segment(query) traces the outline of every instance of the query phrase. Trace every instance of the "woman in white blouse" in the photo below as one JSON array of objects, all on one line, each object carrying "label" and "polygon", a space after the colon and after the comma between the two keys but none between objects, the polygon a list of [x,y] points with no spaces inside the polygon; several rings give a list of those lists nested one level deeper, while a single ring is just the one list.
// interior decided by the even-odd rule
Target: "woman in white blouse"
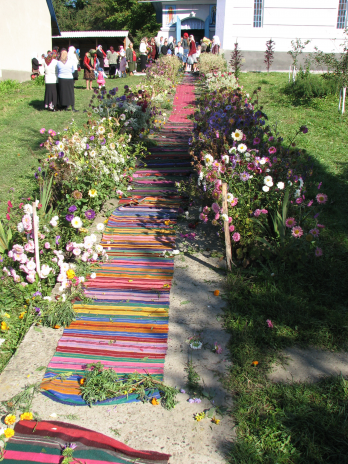
[{"label": "woman in white blouse", "polygon": [[67,110],[71,105],[72,111],[76,112],[75,106],[74,87],[74,79],[73,74],[77,69],[76,62],[68,59],[68,54],[66,50],[61,51],[60,59],[57,64],[58,74],[59,103],[61,108]]},{"label": "woman in white blouse", "polygon": [[45,108],[52,111],[56,111],[57,104],[58,100],[57,88],[58,80],[57,59],[57,55],[56,51],[54,51],[49,53],[45,59],[43,67],[44,68],[45,82],[45,95],[44,102]]},{"label": "woman in white blouse", "polygon": [[141,41],[139,49],[140,55],[141,67],[141,71],[144,72],[146,71],[147,53],[146,37],[145,39],[144,37]]}]

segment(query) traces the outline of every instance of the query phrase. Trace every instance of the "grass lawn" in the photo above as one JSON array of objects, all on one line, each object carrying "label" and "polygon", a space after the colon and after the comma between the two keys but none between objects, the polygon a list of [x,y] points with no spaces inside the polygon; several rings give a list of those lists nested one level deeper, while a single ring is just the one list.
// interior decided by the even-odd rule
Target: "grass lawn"
[{"label": "grass lawn", "polygon": [[[231,335],[231,355],[234,365],[227,382],[235,397],[235,415],[239,440],[231,453],[231,463],[348,463],[348,381],[340,377],[323,380],[314,385],[304,384],[282,385],[272,384],[267,378],[270,366],[283,347],[294,345],[312,345],[331,350],[348,350],[348,243],[347,239],[348,213],[347,199],[348,193],[348,135],[347,131],[348,115],[342,117],[338,112],[338,98],[315,99],[310,102],[295,100],[283,93],[288,75],[276,73],[265,74],[249,73],[241,75],[240,82],[249,94],[260,85],[259,104],[268,117],[268,124],[272,127],[276,124],[285,144],[302,124],[310,128],[308,133],[299,137],[296,144],[310,153],[314,169],[313,181],[322,183],[321,191],[329,196],[329,205],[318,221],[326,226],[320,238],[324,256],[305,263],[291,264],[287,262],[264,261],[249,268],[235,270],[228,276],[227,305],[225,324]],[[274,328],[267,327],[266,319],[271,319]]]},{"label": "grass lawn", "polygon": [[[45,87],[35,85],[31,82],[20,84],[17,89],[1,94],[0,109],[0,186],[0,211],[1,217],[6,210],[10,189],[14,189],[11,193],[11,198],[17,200],[25,196],[32,195],[35,185],[32,181],[33,174],[38,165],[38,161],[44,152],[39,147],[40,143],[46,140],[45,136],[40,134],[39,130],[43,127],[59,132],[74,120],[80,128],[87,120],[87,115],[82,111],[87,110],[92,92],[85,89],[85,82],[82,78],[84,73],[81,71],[79,79],[75,84],[75,107],[80,111],[76,113],[62,111],[53,113],[44,109],[43,103]],[[143,76],[118,79],[106,79],[106,89],[109,90],[114,87],[118,87],[121,95],[124,90],[124,85],[134,86],[141,81]],[[92,84],[97,87],[96,81]]]}]

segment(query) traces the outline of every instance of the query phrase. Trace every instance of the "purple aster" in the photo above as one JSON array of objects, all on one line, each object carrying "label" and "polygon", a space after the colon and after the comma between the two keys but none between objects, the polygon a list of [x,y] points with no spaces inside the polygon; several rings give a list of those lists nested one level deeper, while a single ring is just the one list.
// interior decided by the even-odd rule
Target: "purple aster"
[{"label": "purple aster", "polygon": [[73,214],[70,214],[66,215],[65,219],[69,222],[71,222],[73,220],[74,216]]},{"label": "purple aster", "polygon": [[244,170],[244,172],[240,174],[240,179],[243,181],[247,181],[250,177],[250,175],[246,172]]},{"label": "purple aster", "polygon": [[92,142],[94,140],[94,136],[91,136],[90,139]]},{"label": "purple aster", "polygon": [[195,398],[194,401],[196,403],[201,403],[201,399],[199,398]]},{"label": "purple aster", "polygon": [[70,213],[74,213],[77,209],[78,208],[74,205],[73,205],[69,207],[68,210]]},{"label": "purple aster", "polygon": [[88,150],[90,148],[89,144],[86,144],[86,149]]},{"label": "purple aster", "polygon": [[96,214],[94,210],[92,209],[88,209],[90,210],[85,211],[85,215],[88,220],[92,220],[94,219]]},{"label": "purple aster", "polygon": [[38,316],[42,315],[41,314],[41,309],[39,307],[35,307],[35,311]]},{"label": "purple aster", "polygon": [[194,399],[191,398],[189,399],[188,400],[189,403],[194,403]]},{"label": "purple aster", "polygon": [[64,152],[60,152],[58,156],[60,158],[62,158],[64,156]]},{"label": "purple aster", "polygon": [[59,245],[59,241],[61,237],[62,236],[57,235],[56,237],[56,241],[55,239],[56,243],[57,247]]},{"label": "purple aster", "polygon": [[42,293],[39,291],[38,291],[34,293],[33,296],[33,297],[38,296],[42,296]]}]

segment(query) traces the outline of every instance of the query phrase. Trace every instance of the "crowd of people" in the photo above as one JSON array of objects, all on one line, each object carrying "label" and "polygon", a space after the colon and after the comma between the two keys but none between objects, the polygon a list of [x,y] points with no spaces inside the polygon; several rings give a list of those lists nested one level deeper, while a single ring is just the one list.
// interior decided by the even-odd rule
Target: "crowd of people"
[{"label": "crowd of people", "polygon": [[[71,109],[78,112],[75,108],[74,81],[78,79],[78,73],[81,69],[80,62],[80,51],[71,45],[67,51],[64,47],[59,52],[59,47],[54,47],[40,58],[37,54],[33,54],[32,63],[32,77],[39,75],[44,75],[45,81],[45,91],[44,104],[46,109],[53,111]],[[162,37],[149,39],[145,37],[141,40],[139,50],[140,66],[141,72],[145,72],[148,63],[154,61],[161,56],[176,56],[182,61],[184,70],[194,72],[198,70],[200,53],[207,53],[220,54],[220,42],[218,36],[214,36],[212,41],[205,37],[197,44],[194,37],[185,32],[178,44],[172,36],[168,40]],[[87,90],[92,90],[92,84],[95,79],[99,87],[105,86],[105,78],[127,77],[127,68],[131,76],[137,71],[137,55],[133,47],[133,43],[130,42],[126,51],[121,44],[116,51],[112,45],[105,53],[101,45],[85,53],[82,65],[84,69],[84,78]]]},{"label": "crowd of people", "polygon": [[208,53],[219,54],[220,50],[220,41],[218,36],[214,36],[212,41],[208,38],[205,37],[197,43],[194,36],[185,32],[177,44],[176,41],[171,35],[167,40],[162,37],[155,39],[156,38],[147,39],[145,36],[140,43],[139,51],[140,55],[141,71],[145,72],[147,63],[155,60],[160,56],[177,56],[183,63],[184,70],[194,72],[198,70],[199,57],[201,53]]}]

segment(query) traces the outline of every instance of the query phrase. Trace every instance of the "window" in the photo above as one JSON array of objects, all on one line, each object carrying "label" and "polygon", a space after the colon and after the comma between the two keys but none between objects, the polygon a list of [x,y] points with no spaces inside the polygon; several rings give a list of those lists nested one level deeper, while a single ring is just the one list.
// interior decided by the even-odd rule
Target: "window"
[{"label": "window", "polygon": [[[254,14],[253,27],[262,27],[263,19],[263,0],[254,0]],[[347,0],[340,0],[343,1],[347,2]]]},{"label": "window", "polygon": [[343,29],[346,27],[347,19],[347,0],[339,0],[338,12],[337,23],[337,28],[339,29]]}]

